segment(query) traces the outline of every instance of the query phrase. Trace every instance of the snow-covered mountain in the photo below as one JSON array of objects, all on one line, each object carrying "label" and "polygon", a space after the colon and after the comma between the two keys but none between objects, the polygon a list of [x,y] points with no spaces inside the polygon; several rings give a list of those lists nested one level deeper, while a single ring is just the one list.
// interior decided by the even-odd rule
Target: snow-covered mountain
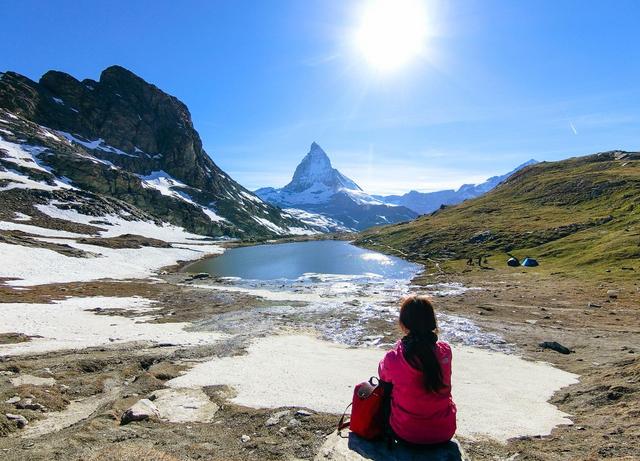
[{"label": "snow-covered mountain", "polygon": [[352,180],[333,167],[329,158],[323,149],[315,141],[296,169],[291,182],[282,188],[265,187],[254,191],[258,196],[268,202],[283,208],[308,224],[324,222],[326,228],[333,231],[352,230],[360,230],[377,225],[394,223],[415,218],[417,214],[405,207],[386,204],[366,193]]},{"label": "snow-covered mountain", "polygon": [[480,184],[464,184],[457,190],[451,189],[426,193],[422,193],[414,190],[402,195],[394,195],[386,196],[376,195],[374,198],[384,203],[404,206],[420,214],[432,213],[443,205],[454,205],[462,202],[465,200],[478,197],[490,191],[508,178],[516,172],[530,165],[538,163],[536,160],[531,159],[506,174],[492,177]]},{"label": "snow-covered mountain", "polygon": [[78,80],[63,72],[49,71],[37,82],[14,72],[0,73],[0,209],[9,210],[12,202],[23,207],[14,211],[31,215],[37,212],[32,205],[50,203],[99,216],[108,212],[169,223],[198,234],[246,238],[262,238],[280,235],[314,233],[311,227],[278,208],[268,204],[240,185],[219,168],[204,150],[187,108],[181,101],[118,65],[103,70],[99,80]]}]

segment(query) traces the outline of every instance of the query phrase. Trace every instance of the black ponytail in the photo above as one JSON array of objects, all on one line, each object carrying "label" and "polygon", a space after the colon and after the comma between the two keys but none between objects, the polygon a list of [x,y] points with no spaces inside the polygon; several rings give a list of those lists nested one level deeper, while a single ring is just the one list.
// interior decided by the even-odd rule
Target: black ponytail
[{"label": "black ponytail", "polygon": [[439,392],[444,386],[442,371],[436,355],[435,347],[438,340],[437,332],[437,324],[434,310],[432,304],[426,297],[418,296],[412,296],[403,301],[400,312],[400,322],[410,332],[402,339],[405,360],[414,368],[422,371],[425,388],[432,392]]}]

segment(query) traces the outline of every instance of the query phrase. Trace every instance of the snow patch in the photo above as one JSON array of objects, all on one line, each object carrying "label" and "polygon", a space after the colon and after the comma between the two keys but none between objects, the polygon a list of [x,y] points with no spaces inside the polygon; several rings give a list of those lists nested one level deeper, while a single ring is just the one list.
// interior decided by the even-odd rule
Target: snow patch
[{"label": "snow patch", "polygon": [[130,157],[137,158],[137,156],[129,154],[115,147],[106,144],[104,139],[100,138],[96,140],[90,141],[83,140],[67,132],[62,131],[58,131],[58,135],[59,134],[63,136],[70,142],[78,144],[92,150],[99,150],[111,153]]},{"label": "snow patch", "polygon": [[[24,232],[29,234],[46,237],[71,238],[79,238],[88,237],[88,235],[53,229],[46,228],[27,224],[24,224],[7,221],[0,221],[0,230],[15,230]],[[30,220],[31,218],[24,214]]]},{"label": "snow patch", "polygon": [[32,219],[31,216],[25,214],[20,212],[14,212],[14,216],[13,220],[18,221],[29,221]]},{"label": "snow patch", "polygon": [[172,197],[181,200],[187,201],[188,203],[195,204],[188,194],[173,190],[172,187],[177,187],[188,188],[189,186],[177,180],[163,170],[156,171],[153,171],[147,176],[139,175],[138,176],[142,181],[144,187],[155,189],[159,191],[163,195]]},{"label": "snow patch", "polygon": [[320,233],[319,231],[314,231],[309,229],[298,227],[288,227],[287,229],[289,234],[294,235],[316,235]]},{"label": "snow patch", "polygon": [[313,213],[308,211],[296,208],[285,208],[283,211],[293,218],[295,218],[308,225],[318,228],[324,232],[351,232],[353,229],[348,228],[337,221],[325,215],[317,213]]},{"label": "snow patch", "polygon": [[61,209],[55,205],[61,202],[53,201],[46,205],[36,205],[37,209],[50,217],[74,222],[82,224],[95,225],[90,222],[98,220],[107,222],[106,230],[100,232],[100,237],[114,237],[125,234],[134,234],[166,241],[169,242],[175,242],[192,243],[196,240],[202,240],[204,236],[187,232],[183,228],[166,223],[163,223],[159,225],[151,221],[127,220],[121,216],[115,215],[95,216],[85,215],[73,209]]},{"label": "snow patch", "polygon": [[[255,339],[248,348],[245,355],[213,359],[197,365],[181,376],[167,382],[168,386],[176,388],[196,388],[214,385],[230,385],[238,392],[232,400],[236,404],[259,408],[300,407],[337,414],[343,411],[343,402],[350,400],[353,384],[374,373],[383,354],[379,349],[350,348],[302,335],[282,335]],[[577,375],[560,370],[546,363],[527,361],[518,356],[453,345],[453,397],[458,406],[458,434],[471,438],[490,438],[504,442],[511,438],[524,435],[534,436],[549,434],[556,425],[571,423],[569,416],[547,401],[560,388],[577,383]],[[504,379],[505,373],[509,374],[509,379]]]},{"label": "snow patch", "polygon": [[42,146],[36,146],[24,144],[18,144],[6,141],[0,136],[0,150],[4,151],[5,155],[2,159],[13,163],[21,167],[51,173],[51,170],[40,163],[37,157],[39,154],[47,150],[47,148]]},{"label": "snow patch", "polygon": [[28,342],[15,344],[0,345],[0,355],[34,354],[57,350],[80,349],[138,341],[161,343],[167,342],[178,345],[195,345],[210,344],[222,338],[222,334],[210,332],[186,332],[187,323],[167,323],[161,324],[141,323],[139,318],[130,318],[118,316],[97,315],[89,310],[101,308],[108,309],[145,310],[151,308],[153,301],[138,297],[110,297],[96,296],[92,297],[71,298],[55,301],[51,304],[7,303],[0,303],[0,316],[3,320],[0,326],[0,332],[19,332],[31,336],[39,336]]},{"label": "snow patch", "polygon": [[0,171],[0,181],[5,180],[9,182],[7,185],[0,187],[0,191],[5,191],[13,189],[33,189],[49,191],[58,190],[64,188],[72,188],[68,184],[53,178],[54,185],[48,184],[34,180],[25,175],[19,173],[14,170],[7,170],[5,171]]},{"label": "snow patch", "polygon": [[252,216],[253,219],[264,227],[279,235],[288,234],[287,230],[280,227],[275,224],[267,219],[255,216]]},{"label": "snow patch", "polygon": [[209,218],[212,222],[220,222],[227,221],[226,219],[220,216],[214,212],[211,208],[207,207],[203,207],[202,210]]},{"label": "snow patch", "polygon": [[247,199],[253,202],[263,205],[264,203],[261,199],[255,196],[244,191],[240,191],[240,194]]},{"label": "snow patch", "polygon": [[382,201],[376,199],[362,191],[353,189],[342,188],[338,191],[344,193],[347,195],[355,202],[362,205],[385,205]]},{"label": "snow patch", "polygon": [[191,188],[162,170],[152,172],[146,176],[137,175],[142,181],[143,187],[150,188],[158,190],[161,194],[167,196],[184,201],[196,207],[201,209],[204,214],[207,215],[212,222],[222,222],[227,220],[215,212],[213,208],[209,207],[204,207],[194,201],[190,195],[183,191],[176,190],[173,188]]},{"label": "snow patch", "polygon": [[53,133],[47,128],[42,126],[40,126],[40,133],[44,136],[61,142],[63,140],[57,136]]},{"label": "snow patch", "polygon": [[0,277],[20,279],[7,282],[13,286],[29,286],[54,283],[80,282],[103,279],[120,279],[143,278],[151,276],[160,268],[174,264],[179,261],[195,260],[207,255],[223,253],[223,249],[218,245],[213,244],[201,245],[185,245],[181,247],[163,248],[145,247],[138,249],[112,249],[93,245],[81,244],[67,240],[48,240],[47,241],[65,244],[95,255],[97,257],[70,257],[45,248],[37,248],[0,243],[0,260],[4,261],[0,269]]}]

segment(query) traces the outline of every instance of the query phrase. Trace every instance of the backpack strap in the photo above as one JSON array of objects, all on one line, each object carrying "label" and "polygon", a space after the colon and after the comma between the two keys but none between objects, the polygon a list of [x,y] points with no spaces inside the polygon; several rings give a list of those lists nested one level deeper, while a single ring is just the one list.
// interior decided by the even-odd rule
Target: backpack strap
[{"label": "backpack strap", "polygon": [[338,431],[337,431],[339,436],[342,437],[341,431],[346,428],[350,426],[350,420],[345,421],[346,414],[349,409],[352,405],[352,403],[349,403],[349,404],[345,409],[338,423]]}]

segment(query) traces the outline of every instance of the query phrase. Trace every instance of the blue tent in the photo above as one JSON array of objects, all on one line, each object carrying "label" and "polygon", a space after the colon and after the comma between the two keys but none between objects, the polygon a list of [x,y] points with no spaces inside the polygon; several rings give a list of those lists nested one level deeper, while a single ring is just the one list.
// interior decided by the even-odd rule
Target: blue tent
[{"label": "blue tent", "polygon": [[539,265],[539,263],[535,259],[528,257],[526,257],[522,262],[522,266],[529,267],[534,267]]},{"label": "blue tent", "polygon": [[513,257],[512,257],[507,260],[507,265],[511,267],[518,267],[520,264],[519,260],[517,258]]}]

